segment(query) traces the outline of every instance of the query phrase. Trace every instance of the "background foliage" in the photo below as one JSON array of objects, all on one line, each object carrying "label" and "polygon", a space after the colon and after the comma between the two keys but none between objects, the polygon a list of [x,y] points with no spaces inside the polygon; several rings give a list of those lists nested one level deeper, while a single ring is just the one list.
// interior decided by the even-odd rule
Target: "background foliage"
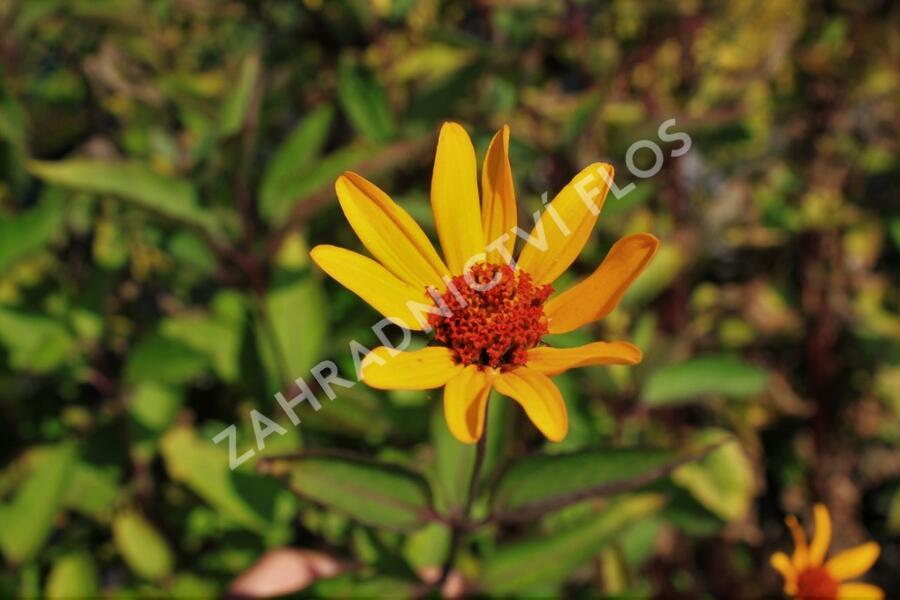
[{"label": "background foliage", "polygon": [[[612,317],[563,341],[632,338],[647,354],[639,368],[594,368],[558,377],[571,414],[571,435],[561,444],[546,444],[512,405],[492,400],[484,486],[495,493],[474,503],[475,515],[518,510],[545,492],[608,483],[664,465],[707,440],[728,440],[718,450],[633,493],[588,500],[542,517],[483,527],[458,547],[448,585],[498,594],[612,594],[755,597],[777,593],[781,583],[766,563],[769,552],[788,546],[781,517],[824,500],[834,513],[837,546],[874,538],[884,549],[871,581],[898,591],[900,508],[900,209],[898,198],[899,5],[887,1],[773,2],[394,1],[6,0],[0,4],[0,448],[1,595],[216,596],[269,549],[293,547],[267,556],[279,579],[318,596],[419,594],[437,579],[452,547],[449,526],[422,516],[433,500],[443,515],[459,513],[473,456],[448,436],[435,394],[379,393],[358,385],[291,426],[237,473],[228,471],[226,448],[210,441],[226,424],[237,423],[243,448],[253,447],[249,411],[277,416],[273,394],[325,357],[352,373],[349,339],[372,346],[376,313],[309,266],[307,248],[321,242],[358,247],[333,198],[332,181],[346,168],[367,174],[430,228],[427,192],[436,130],[445,118],[465,123],[482,154],[493,131],[509,122],[517,190],[528,214],[590,161],[615,163],[620,187],[633,180],[624,167],[625,150],[670,117],[693,137],[693,148],[622,199],[610,201],[576,271],[590,272],[617,236],[647,230],[664,242],[654,263]],[[302,455],[303,469],[258,460],[281,453],[326,448],[355,451],[397,466],[381,475],[332,455]],[[369,478],[398,496],[388,507],[362,501],[340,486]],[[304,496],[293,496],[272,476],[287,470]]]}]

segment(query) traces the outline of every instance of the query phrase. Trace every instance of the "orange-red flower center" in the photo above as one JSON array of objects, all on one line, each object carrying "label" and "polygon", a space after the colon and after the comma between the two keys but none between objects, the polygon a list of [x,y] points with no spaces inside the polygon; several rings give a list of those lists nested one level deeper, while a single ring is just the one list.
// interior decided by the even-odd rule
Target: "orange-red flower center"
[{"label": "orange-red flower center", "polygon": [[801,600],[835,600],[838,595],[838,588],[839,584],[827,571],[824,567],[813,567],[805,569],[798,574],[796,599]]},{"label": "orange-red flower center", "polygon": [[538,344],[542,336],[549,332],[543,305],[554,289],[549,285],[536,285],[528,273],[516,270],[508,265],[477,263],[464,275],[453,277],[444,293],[435,300],[440,312],[429,314],[429,323],[434,329],[436,342],[452,349],[461,364],[508,369],[525,364],[528,350]]}]

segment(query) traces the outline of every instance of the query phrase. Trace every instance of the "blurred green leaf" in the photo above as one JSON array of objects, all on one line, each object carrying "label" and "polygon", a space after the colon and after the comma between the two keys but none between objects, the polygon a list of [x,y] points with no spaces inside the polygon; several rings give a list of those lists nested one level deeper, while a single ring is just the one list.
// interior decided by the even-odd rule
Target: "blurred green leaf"
[{"label": "blurred green leaf", "polygon": [[420,582],[384,575],[346,574],[333,578],[320,580],[303,592],[312,598],[331,598],[344,600],[348,598],[414,598],[421,588]]},{"label": "blurred green leaf", "polygon": [[136,574],[144,578],[155,581],[168,577],[171,573],[173,565],[173,556],[167,542],[151,524],[135,512],[124,512],[117,515],[113,523],[113,535],[116,546],[123,559]]},{"label": "blurred green leaf", "polygon": [[61,202],[55,199],[44,201],[32,209],[13,215],[0,216],[0,275],[18,259],[25,257],[48,244],[61,228],[64,215]]},{"label": "blurred green leaf", "polygon": [[736,439],[725,431],[710,429],[698,433],[694,437],[695,443],[705,445],[723,442],[721,446],[696,462],[683,465],[673,472],[672,480],[687,491],[706,508],[723,519],[728,521],[740,519],[745,515],[753,498],[754,486],[754,476],[752,463]]},{"label": "blurred green leaf", "polygon": [[209,362],[205,356],[184,343],[154,334],[144,338],[136,344],[129,354],[124,371],[127,382],[137,383],[145,381],[164,381],[175,385],[187,382],[199,376],[209,368]]},{"label": "blurred green leaf", "polygon": [[394,530],[414,530],[426,524],[431,508],[431,498],[427,483],[420,475],[396,466],[372,462],[342,456],[310,455],[293,458],[276,458],[265,462],[274,472],[286,474],[289,487],[301,496],[351,517],[367,525]]},{"label": "blurred green leaf", "polygon": [[572,571],[591,559],[618,537],[626,532],[630,526],[641,521],[659,510],[663,505],[663,497],[653,494],[643,494],[619,499],[605,507],[601,513],[586,520],[578,525],[548,536],[535,538],[499,547],[496,552],[485,560],[479,584],[486,593],[493,595],[508,595],[542,586],[563,582]]},{"label": "blurred green leaf", "polygon": [[70,444],[63,444],[43,450],[36,456],[33,470],[21,486],[11,503],[0,505],[0,543],[8,560],[16,564],[30,560],[40,549],[53,528],[53,521],[62,505],[66,489],[69,484],[76,457],[76,447]]},{"label": "blurred green leaf", "polygon": [[120,492],[120,487],[115,474],[94,465],[81,459],[72,469],[71,478],[64,495],[64,507],[89,516],[99,521],[107,522]]},{"label": "blurred green leaf", "polygon": [[[297,377],[305,376],[321,358],[328,324],[328,302],[323,292],[320,281],[308,272],[282,270],[279,274],[278,280],[265,299],[265,313],[257,322],[257,338],[259,352],[270,374],[270,383],[273,388],[278,388]],[[288,372],[281,373],[284,368]]]},{"label": "blurred green leaf", "polygon": [[219,122],[219,136],[225,138],[240,132],[246,121],[248,112],[250,109],[255,87],[258,81],[261,68],[261,61],[258,53],[251,53],[244,57],[235,85],[226,99],[221,112]]},{"label": "blurred green leaf", "polygon": [[[623,305],[630,307],[639,306],[653,299],[663,291],[678,277],[685,265],[686,260],[682,248],[663,242],[658,252],[644,271],[629,288],[622,300]],[[640,199],[640,187],[622,199],[626,203],[634,197]]]},{"label": "blurred green leaf", "polygon": [[408,563],[417,571],[429,567],[441,566],[445,561],[449,552],[451,543],[451,532],[447,525],[440,523],[431,523],[408,535],[403,547],[403,554]]},{"label": "blurred green leaf", "polygon": [[0,340],[10,353],[10,363],[14,368],[37,373],[48,372],[62,365],[75,352],[75,339],[66,325],[58,320],[48,316],[0,306]]},{"label": "blurred green leaf", "polygon": [[276,151],[268,164],[263,176],[259,194],[261,207],[264,212],[275,206],[287,206],[298,197],[296,190],[306,184],[305,180],[310,176],[309,168],[313,161],[319,154],[327,138],[333,120],[334,110],[330,105],[323,105],[303,118]]},{"label": "blurred green leaf", "polygon": [[196,191],[192,184],[184,180],[161,174],[138,162],[110,162],[92,159],[70,159],[56,162],[31,161],[28,166],[32,174],[50,183],[92,193],[115,195],[140,207],[154,212],[178,222],[200,228],[216,239],[222,236],[222,229],[214,215],[198,204]]},{"label": "blurred green leaf", "polygon": [[186,485],[224,516],[242,526],[254,530],[263,530],[272,525],[276,518],[276,499],[283,491],[275,480],[242,470],[230,471],[228,449],[224,446],[220,447],[207,440],[199,438],[193,430],[187,427],[177,427],[170,430],[160,441],[160,450],[165,461],[167,471],[173,479]]},{"label": "blurred green leaf", "polygon": [[716,395],[738,398],[746,398],[764,392],[768,383],[768,374],[766,370],[731,356],[723,355],[714,355],[695,358],[682,363],[663,367],[653,372],[648,378],[643,387],[641,396],[644,403],[654,406],[659,406],[700,402],[705,396]]},{"label": "blurred green leaf", "polygon": [[90,555],[84,551],[65,555],[54,562],[49,574],[44,592],[45,597],[51,600],[79,598],[90,598],[97,597],[98,591],[97,569]]},{"label": "blurred green leaf", "polygon": [[393,136],[395,129],[394,119],[384,90],[373,74],[362,67],[348,60],[343,60],[338,68],[338,98],[344,111],[356,130],[373,142],[384,142]]},{"label": "blurred green leaf", "polygon": [[296,170],[290,175],[280,179],[277,191],[262,196],[260,200],[260,211],[267,222],[274,225],[283,224],[289,215],[295,203],[302,201],[314,193],[325,191],[330,193],[336,178],[343,172],[353,168],[372,156],[373,149],[367,145],[350,145],[334,151],[321,159]]},{"label": "blurred green leaf", "polygon": [[243,338],[245,313],[243,298],[234,292],[222,291],[211,302],[213,310],[211,314],[197,313],[187,313],[170,317],[162,321],[159,328],[160,335],[166,339],[179,342],[199,353],[203,354],[219,378],[226,382],[234,382],[240,375],[240,351]]}]

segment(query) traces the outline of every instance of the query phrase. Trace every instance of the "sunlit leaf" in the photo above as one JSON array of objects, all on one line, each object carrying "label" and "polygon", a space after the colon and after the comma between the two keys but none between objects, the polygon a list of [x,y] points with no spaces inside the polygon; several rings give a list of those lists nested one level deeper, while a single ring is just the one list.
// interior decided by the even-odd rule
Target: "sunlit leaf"
[{"label": "sunlit leaf", "polygon": [[31,559],[40,549],[53,528],[53,521],[63,502],[65,491],[71,479],[72,469],[76,459],[76,448],[70,444],[64,444],[42,451],[35,459],[36,466],[21,486],[10,504],[0,505],[0,544],[9,561],[20,563]]},{"label": "sunlit leaf", "polygon": [[171,572],[174,558],[167,542],[153,526],[142,517],[134,512],[123,512],[117,515],[113,523],[113,535],[116,546],[122,557],[128,565],[137,575],[150,580],[158,580],[168,576]]},{"label": "sunlit leaf", "polygon": [[98,581],[96,565],[90,555],[84,551],[65,555],[54,562],[47,580],[45,591],[45,597],[52,600],[78,598],[89,598],[96,597],[98,592]]},{"label": "sunlit leaf", "polygon": [[698,461],[680,466],[672,475],[672,480],[685,489],[699,502],[713,513],[725,520],[737,520],[744,516],[749,508],[753,496],[754,484],[753,467],[748,456],[736,439],[729,439],[729,433],[718,430],[706,430],[697,434],[694,439],[697,444],[710,444],[716,442],[724,442],[720,447]]}]

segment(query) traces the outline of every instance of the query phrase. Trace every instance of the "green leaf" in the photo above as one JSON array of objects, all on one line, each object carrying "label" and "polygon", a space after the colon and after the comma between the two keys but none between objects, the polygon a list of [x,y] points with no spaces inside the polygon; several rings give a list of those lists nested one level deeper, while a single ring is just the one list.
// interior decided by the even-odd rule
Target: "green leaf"
[{"label": "green leaf", "polygon": [[[276,480],[242,470],[230,471],[227,445],[219,446],[197,436],[193,430],[187,427],[177,427],[170,430],[160,441],[160,450],[165,462],[167,470],[172,479],[183,483],[223,515],[234,522],[249,529],[261,531],[271,527],[275,519],[276,500],[283,492]],[[238,455],[242,453],[244,449],[238,449]]]},{"label": "green leaf", "polygon": [[432,412],[431,425],[431,434],[435,451],[435,466],[438,494],[441,501],[441,509],[451,514],[459,514],[464,506],[468,495],[476,453],[476,446],[472,444],[464,444],[458,441],[450,432],[445,419],[443,407],[438,404]]},{"label": "green leaf", "polygon": [[610,504],[598,515],[585,520],[577,525],[546,537],[535,538],[503,546],[485,560],[480,580],[482,590],[491,595],[507,595],[537,587],[561,583],[569,577],[573,570],[587,562],[634,525],[660,509],[664,502],[661,496],[654,494],[642,494],[620,499]]},{"label": "green leaf", "polygon": [[37,206],[20,214],[0,216],[0,275],[16,261],[31,254],[47,245],[61,228],[64,216],[61,202],[54,200],[45,200]]},{"label": "green leaf", "polygon": [[426,524],[431,510],[431,497],[426,481],[418,474],[395,466],[342,456],[310,455],[293,458],[273,458],[262,463],[275,473],[286,474],[289,487],[298,495],[337,511],[368,525],[393,530],[414,530]]},{"label": "green leaf", "polygon": [[123,512],[116,517],[113,523],[113,535],[116,547],[127,564],[137,575],[152,581],[157,581],[166,577],[171,574],[173,563],[172,553],[166,541],[151,524],[135,512]]},{"label": "green leaf", "polygon": [[330,105],[323,105],[302,119],[270,160],[263,176],[259,194],[261,206],[266,207],[289,205],[296,197],[296,190],[299,183],[298,175],[309,168],[313,160],[319,153],[327,138],[333,120],[334,110]]},{"label": "green leaf", "polygon": [[295,203],[302,202],[315,193],[332,193],[334,181],[342,172],[355,167],[373,155],[374,149],[366,145],[352,145],[337,150],[303,168],[298,168],[289,176],[280,179],[277,191],[262,196],[260,200],[260,211],[267,222],[274,225],[283,224],[287,219]]},{"label": "green leaf", "polygon": [[441,566],[446,559],[450,549],[452,536],[449,527],[441,523],[431,523],[408,535],[403,547],[403,556],[416,571],[429,567]]},{"label": "green leaf", "polygon": [[710,428],[695,435],[695,442],[703,445],[722,443],[719,447],[698,461],[683,465],[673,472],[672,481],[686,490],[701,504],[717,516],[728,521],[740,519],[745,515],[753,498],[754,486],[754,478],[753,467],[747,455],[738,442],[727,432]]},{"label": "green leaf", "polygon": [[84,552],[79,552],[65,555],[54,562],[49,575],[44,593],[45,597],[49,599],[93,598],[98,596],[97,568],[90,555]]},{"label": "green leaf", "polygon": [[142,164],[135,162],[112,162],[90,159],[72,159],[57,162],[33,161],[29,162],[29,169],[32,174],[53,184],[93,193],[115,195],[138,206],[179,222],[200,228],[214,237],[221,236],[221,229],[213,215],[198,204],[196,192],[192,184],[187,181],[159,173]]},{"label": "green leaf", "polygon": [[[320,281],[309,273],[284,270],[279,273],[278,281],[265,298],[266,315],[257,320],[257,338],[260,355],[270,374],[270,383],[275,389],[286,383],[283,379],[290,381],[307,373],[320,359],[327,331],[328,301],[322,289]],[[278,372],[282,369],[287,369],[286,373]],[[273,347],[277,348],[277,356]]]},{"label": "green leaf", "polygon": [[10,364],[14,368],[36,373],[45,373],[55,369],[74,356],[75,348],[75,338],[63,322],[43,314],[31,313],[0,306],[0,341],[10,353]]},{"label": "green leaf", "polygon": [[181,314],[165,319],[160,325],[159,332],[162,337],[179,342],[195,351],[204,355],[218,377],[226,382],[235,382],[240,374],[240,352],[244,329],[244,307],[242,298],[234,293],[226,291],[220,293],[212,300],[213,310],[211,314],[199,312]]},{"label": "green leaf", "polygon": [[64,497],[64,507],[89,516],[99,521],[108,522],[109,518],[120,491],[116,474],[85,461],[79,461],[74,467]]},{"label": "green leaf", "polygon": [[124,369],[126,381],[133,383],[148,381],[164,381],[173,385],[185,383],[205,372],[209,366],[206,356],[181,342],[156,335],[151,335],[141,340],[130,352]]},{"label": "green leaf", "polygon": [[356,130],[369,139],[375,142],[384,142],[394,134],[395,125],[386,94],[374,75],[351,61],[342,61],[338,70],[338,99],[344,111]]},{"label": "green leaf", "polygon": [[34,469],[18,490],[17,494],[11,503],[0,506],[0,543],[9,561],[18,563],[25,562],[34,557],[53,528],[53,521],[63,502],[64,494],[69,483],[76,456],[76,451],[74,445],[62,444],[42,451],[35,457]]},{"label": "green leaf", "polygon": [[[653,299],[668,287],[679,275],[686,261],[683,250],[677,246],[663,244],[651,262],[644,271],[634,282],[623,297],[622,304],[627,307],[639,306]],[[638,190],[632,193],[639,194]],[[631,194],[624,198],[629,198]]]},{"label": "green leaf", "polygon": [[615,494],[636,489],[664,476],[680,462],[672,452],[658,449],[628,448],[613,448],[609,449],[581,451],[569,454],[543,455],[524,459],[514,464],[500,479],[493,496],[493,511],[497,515],[531,514],[543,504],[548,503],[567,505],[586,497]]},{"label": "green leaf", "polygon": [[768,381],[768,372],[764,369],[748,363],[734,357],[714,355],[695,358],[682,363],[663,367],[652,373],[644,385],[642,391],[642,401],[648,405],[658,406],[699,402],[704,396],[717,395],[736,398],[750,397],[765,391]]},{"label": "green leaf", "polygon": [[225,138],[240,132],[246,121],[253,97],[254,89],[258,82],[261,64],[260,58],[257,53],[251,53],[244,58],[236,83],[223,105],[219,121],[219,136]]},{"label": "green leaf", "polygon": [[344,600],[350,598],[415,598],[421,591],[421,582],[414,581],[378,574],[368,575],[364,574],[348,573],[331,578],[319,580],[303,592],[311,598],[335,599]]}]

